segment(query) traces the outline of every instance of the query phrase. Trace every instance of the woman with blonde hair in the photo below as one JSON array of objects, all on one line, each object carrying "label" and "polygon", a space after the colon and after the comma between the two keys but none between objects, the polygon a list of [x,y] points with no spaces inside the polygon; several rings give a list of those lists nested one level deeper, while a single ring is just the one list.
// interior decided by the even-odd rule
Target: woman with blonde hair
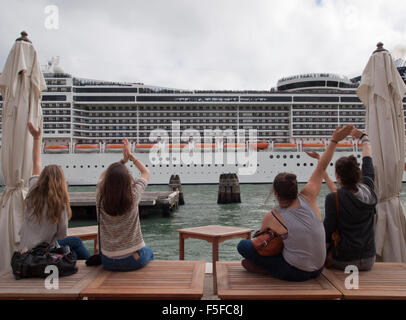
[{"label": "woman with blonde hair", "polygon": [[80,239],[75,237],[66,237],[67,233],[68,221],[72,215],[70,206],[66,180],[62,168],[57,165],[48,165],[42,170],[41,156],[40,152],[41,146],[41,128],[36,129],[30,121],[27,127],[34,139],[33,152],[33,173],[29,181],[29,192],[25,200],[24,220],[20,232],[21,241],[20,239],[19,251],[23,251],[31,249],[44,242],[58,248],[58,244],[71,246],[73,252],[76,257],[84,259],[88,258],[89,254]]}]

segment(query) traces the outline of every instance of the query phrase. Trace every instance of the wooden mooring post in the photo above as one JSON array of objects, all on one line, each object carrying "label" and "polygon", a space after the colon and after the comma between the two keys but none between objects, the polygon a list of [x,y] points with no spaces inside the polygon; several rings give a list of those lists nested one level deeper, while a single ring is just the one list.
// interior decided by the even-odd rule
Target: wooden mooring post
[{"label": "wooden mooring post", "polygon": [[241,203],[239,180],[237,174],[228,173],[226,174],[220,174],[219,186],[218,197],[217,204],[237,203]]},{"label": "wooden mooring post", "polygon": [[169,183],[169,190],[172,191],[178,191],[179,193],[179,200],[178,205],[183,205],[185,204],[184,199],[181,183],[179,175],[171,175]]}]

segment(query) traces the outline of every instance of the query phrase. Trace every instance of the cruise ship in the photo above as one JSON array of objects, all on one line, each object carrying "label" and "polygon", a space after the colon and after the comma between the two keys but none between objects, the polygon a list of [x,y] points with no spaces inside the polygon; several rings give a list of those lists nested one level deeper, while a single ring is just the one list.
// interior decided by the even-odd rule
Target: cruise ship
[{"label": "cruise ship", "polygon": [[[127,137],[131,144],[132,151],[151,171],[151,184],[168,184],[171,175],[178,174],[183,184],[217,184],[221,173],[237,173],[240,183],[271,183],[278,172],[295,172],[299,182],[307,182],[317,162],[303,151],[310,150],[324,151],[330,137],[337,125],[354,124],[362,130],[365,125],[365,108],[355,94],[361,77],[350,79],[344,76],[327,73],[304,74],[282,78],[270,90],[187,90],[167,88],[136,83],[100,81],[76,77],[64,72],[58,57],[51,59],[43,71],[48,89],[42,95],[43,129],[42,164],[60,164],[70,185],[95,185],[101,173],[113,162],[122,159],[122,138]],[[346,141],[341,142],[328,169],[329,174],[334,177],[333,162],[341,156],[354,154],[361,159],[361,147],[349,137]],[[398,59],[395,64],[406,83],[406,62]],[[130,171],[137,174],[134,164],[128,164]],[[0,95],[0,109],[3,102]],[[255,136],[248,135],[254,132]]]}]

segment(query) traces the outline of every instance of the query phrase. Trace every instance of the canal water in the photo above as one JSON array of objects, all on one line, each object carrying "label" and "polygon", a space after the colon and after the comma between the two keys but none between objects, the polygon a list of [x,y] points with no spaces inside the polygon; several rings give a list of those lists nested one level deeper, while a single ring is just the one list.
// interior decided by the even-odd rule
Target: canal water
[{"label": "canal water", "polygon": [[[156,259],[169,260],[179,259],[179,237],[177,229],[210,225],[220,225],[251,228],[257,230],[261,223],[263,215],[275,204],[275,200],[272,196],[265,205],[265,201],[272,185],[245,185],[240,185],[242,203],[236,204],[217,205],[217,199],[218,185],[182,185],[186,205],[179,206],[178,210],[172,213],[170,217],[163,217],[159,214],[152,215],[141,219],[141,228],[146,245],[152,248]],[[211,261],[211,244],[203,240],[191,239],[185,239],[185,259],[192,260],[202,260]],[[240,256],[235,249],[239,239],[232,239],[221,243],[219,247],[219,254],[220,260],[239,260]],[[324,198],[330,192],[324,183],[317,201],[323,216],[324,214]],[[68,225],[72,227],[96,224],[96,220],[72,220]],[[148,186],[146,191],[168,191],[168,186]],[[93,191],[95,187],[71,187],[69,191]],[[406,185],[403,183],[401,197],[406,202]],[[85,245],[92,251],[93,243],[86,240]]]}]

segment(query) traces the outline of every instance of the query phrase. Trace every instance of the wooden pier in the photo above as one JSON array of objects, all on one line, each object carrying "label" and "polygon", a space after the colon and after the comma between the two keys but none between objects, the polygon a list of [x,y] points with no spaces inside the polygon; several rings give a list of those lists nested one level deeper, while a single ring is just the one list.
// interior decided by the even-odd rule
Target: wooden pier
[{"label": "wooden pier", "polygon": [[[179,191],[168,191],[166,192],[144,192],[141,197],[139,204],[139,208],[140,216],[147,216],[153,212],[160,211],[164,216],[168,216],[172,211],[176,210],[179,204]],[[75,211],[83,210],[95,214],[96,192],[70,192],[69,194],[70,204],[75,217]]]}]

